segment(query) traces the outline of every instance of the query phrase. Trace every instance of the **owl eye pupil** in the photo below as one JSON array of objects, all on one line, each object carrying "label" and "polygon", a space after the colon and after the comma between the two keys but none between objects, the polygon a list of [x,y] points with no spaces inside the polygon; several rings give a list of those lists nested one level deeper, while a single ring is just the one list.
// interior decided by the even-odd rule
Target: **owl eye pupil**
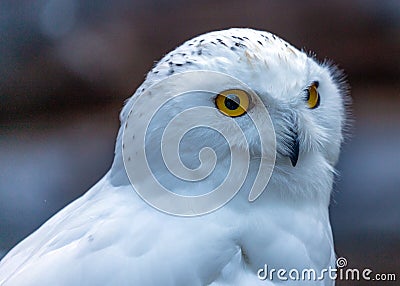
[{"label": "owl eye pupil", "polygon": [[229,94],[229,95],[225,97],[224,103],[226,107],[230,110],[235,110],[239,107],[240,103],[240,101],[239,97],[233,94]]}]

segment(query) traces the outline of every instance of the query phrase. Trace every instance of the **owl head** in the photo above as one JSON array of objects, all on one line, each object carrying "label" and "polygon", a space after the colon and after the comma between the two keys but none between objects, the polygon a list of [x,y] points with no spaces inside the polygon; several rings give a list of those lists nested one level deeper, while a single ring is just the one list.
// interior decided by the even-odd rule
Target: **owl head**
[{"label": "owl head", "polygon": [[[234,28],[228,30],[212,32],[191,39],[163,57],[148,74],[144,82],[127,102],[120,115],[121,127],[116,146],[116,157],[113,168],[121,169],[122,149],[139,143],[122,142],[123,130],[131,120],[138,122],[142,114],[152,113],[151,120],[141,128],[146,129],[146,137],[143,142],[147,160],[153,175],[169,189],[174,189],[184,195],[202,195],[201,190],[214,188],[223,182],[232,161],[232,149],[249,152],[250,172],[256,173],[251,163],[263,157],[264,151],[274,153],[274,166],[269,184],[273,188],[279,186],[279,192],[296,196],[322,196],[325,201],[329,199],[335,165],[338,159],[346,125],[346,107],[349,102],[348,89],[341,72],[329,62],[318,62],[314,56],[299,50],[271,33],[249,29]],[[185,180],[177,188],[176,176],[171,175],[165,162],[159,161],[163,156],[160,143],[173,117],[191,108],[195,112],[187,118],[195,118],[199,128],[187,130],[180,134],[184,124],[176,125],[174,131],[180,139],[176,147],[181,165],[190,170],[198,169],[204,163],[198,153],[205,148],[212,148],[219,163],[214,166],[216,172],[204,174],[199,181]],[[162,94],[181,92],[180,96],[172,96],[168,102],[162,102],[156,112],[147,109],[147,105],[156,104]],[[261,134],[255,121],[261,126],[272,124],[274,134]],[[216,130],[223,130],[231,134],[230,148],[225,148],[227,139]],[[219,73],[237,80],[241,84],[233,84],[220,78]],[[216,113],[214,118],[203,110],[196,113],[195,108],[200,106]],[[233,121],[243,130],[241,135],[228,123]],[[142,104],[135,106],[138,98],[142,98]],[[191,73],[190,77],[179,77],[186,73]],[[241,188],[249,187],[246,181]],[[260,135],[268,139],[260,141]],[[266,109],[268,114],[263,114],[262,109]],[[210,123],[214,128],[207,128]],[[244,137],[247,144],[242,143]]]}]

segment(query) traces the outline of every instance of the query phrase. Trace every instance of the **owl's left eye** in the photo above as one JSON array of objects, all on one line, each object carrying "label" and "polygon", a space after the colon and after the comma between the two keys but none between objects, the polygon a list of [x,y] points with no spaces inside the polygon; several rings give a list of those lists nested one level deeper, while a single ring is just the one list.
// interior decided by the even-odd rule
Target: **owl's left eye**
[{"label": "owl's left eye", "polygon": [[311,109],[317,108],[319,106],[320,102],[320,97],[317,89],[319,85],[319,83],[318,82],[314,82],[306,89],[307,97],[306,99],[308,107]]},{"label": "owl's left eye", "polygon": [[244,90],[236,89],[229,89],[219,93],[215,99],[216,106],[224,115],[232,117],[236,117],[245,114],[249,106],[249,95]]}]

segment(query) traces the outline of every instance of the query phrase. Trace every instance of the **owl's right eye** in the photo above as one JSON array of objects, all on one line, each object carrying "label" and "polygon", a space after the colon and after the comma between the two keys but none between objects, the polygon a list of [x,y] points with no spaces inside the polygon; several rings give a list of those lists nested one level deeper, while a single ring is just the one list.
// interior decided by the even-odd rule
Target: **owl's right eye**
[{"label": "owl's right eye", "polygon": [[236,117],[245,114],[249,106],[249,95],[244,90],[236,89],[230,89],[219,93],[215,99],[216,106],[224,115],[232,117]]}]

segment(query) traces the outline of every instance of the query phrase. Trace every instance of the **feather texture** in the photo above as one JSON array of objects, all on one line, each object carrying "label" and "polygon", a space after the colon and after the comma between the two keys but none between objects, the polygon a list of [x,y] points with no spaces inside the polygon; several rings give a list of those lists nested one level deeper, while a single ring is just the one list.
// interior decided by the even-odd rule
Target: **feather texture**
[{"label": "feather texture", "polygon": [[[0,263],[0,285],[175,285],[209,285],[213,286],[232,285],[282,285],[280,280],[259,280],[256,272],[266,264],[275,269],[315,269],[317,273],[329,267],[335,267],[335,256],[328,209],[336,164],[343,139],[342,131],[346,118],[342,84],[328,65],[322,64],[270,33],[248,29],[230,29],[209,33],[192,39],[165,56],[150,72],[144,82],[126,103],[120,115],[121,125],[116,144],[114,162],[109,172],[84,195],[63,209],[9,252]],[[251,178],[247,179],[238,194],[223,207],[209,214],[190,218],[168,215],[153,208],[143,201],[133,189],[124,168],[122,149],[123,129],[135,99],[152,85],[174,74],[197,70],[205,70],[223,72],[239,79],[256,91],[269,111],[276,132],[277,152],[275,167],[266,191],[252,203],[247,200],[248,190],[251,186]],[[221,165],[229,165],[229,154],[220,148],[220,139],[209,130],[200,130],[196,133],[189,134],[181,149],[182,160],[189,166],[195,168],[200,144],[210,146],[218,153]],[[161,136],[165,118],[190,106],[203,105],[214,107],[212,98],[189,98],[178,99],[165,108],[165,114],[153,122],[146,147],[156,151],[157,138]],[[245,116],[235,119],[245,130],[253,163],[260,157],[260,142],[256,140],[256,130],[252,129]],[[314,110],[308,109],[304,98],[304,91],[313,81],[318,81],[322,104]],[[179,187],[183,193],[219,184],[225,172],[216,168],[216,173],[203,181]],[[157,151],[149,157],[156,175],[166,184],[176,185],[156,160]],[[294,168],[289,157],[288,137],[295,133],[298,141],[298,161]],[[284,285],[333,285],[334,281],[328,279],[313,281],[289,281]],[[254,177],[258,165],[251,163],[249,175]]]}]

